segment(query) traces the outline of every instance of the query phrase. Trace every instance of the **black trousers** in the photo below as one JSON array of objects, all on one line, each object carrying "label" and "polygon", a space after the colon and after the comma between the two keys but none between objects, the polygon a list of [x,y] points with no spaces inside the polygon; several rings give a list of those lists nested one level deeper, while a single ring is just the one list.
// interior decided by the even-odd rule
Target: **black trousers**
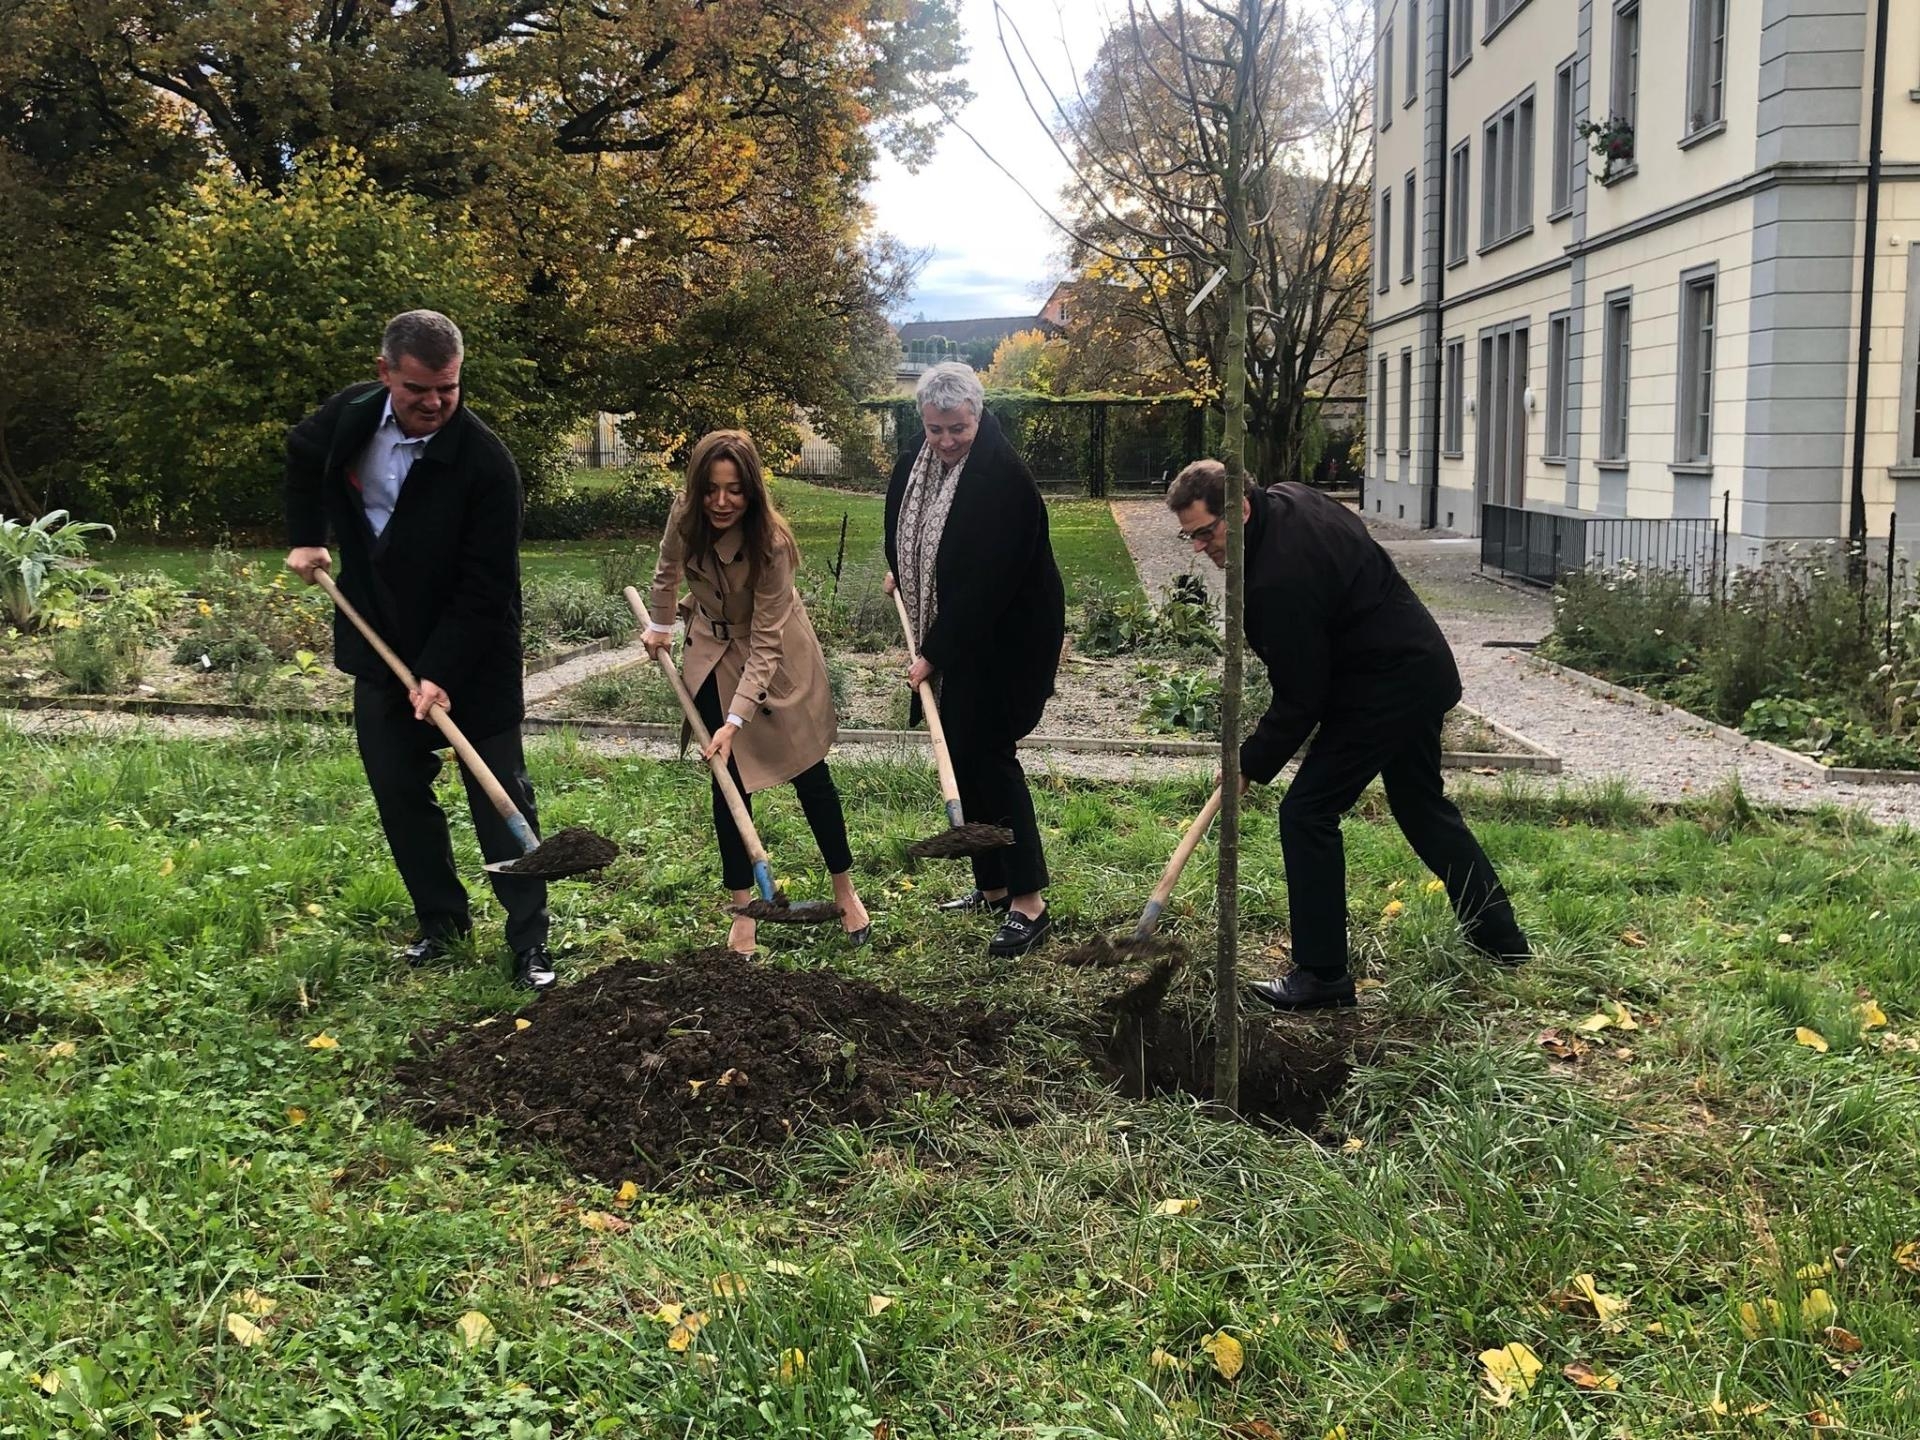
[{"label": "black trousers", "polygon": [[[435,798],[434,785],[446,740],[433,725],[415,720],[404,693],[395,686],[356,679],[353,708],[356,739],[384,831],[424,937],[462,938],[472,929],[468,895],[456,869],[446,814]],[[506,913],[506,940],[516,954],[548,940],[547,882],[534,878],[488,875],[495,894]],[[469,737],[478,753],[538,834],[538,821],[518,726],[490,737]],[[476,780],[460,767],[479,846],[488,862],[517,858],[521,849]]]},{"label": "black trousers", "polygon": [[1506,894],[1485,853],[1446,794],[1440,766],[1443,712],[1321,731],[1279,805],[1279,824],[1287,882],[1294,958],[1299,968],[1333,976],[1348,969],[1347,910],[1341,821],[1376,774],[1382,779],[1391,814],[1419,858],[1442,882],[1471,943],[1499,954],[1524,953],[1525,942]]},{"label": "black trousers", "polygon": [[[837,875],[850,871],[853,863],[841,802],[826,759],[821,760],[791,781],[829,874]],[[711,785],[714,826],[722,860],[724,885],[733,892],[753,888],[752,859],[716,781]],[[711,734],[724,722],[715,674],[710,673],[695,699],[696,708]],[[741,782],[738,766],[729,760],[729,771],[750,814],[752,803]]]},{"label": "black trousers", "polygon": [[1017,754],[1017,738],[1011,734],[989,682],[975,675],[950,673],[943,678],[939,699],[941,716],[966,821],[1002,825],[1013,831],[1014,844],[971,857],[975,884],[983,892],[1003,888],[1015,896],[1039,892],[1049,884],[1049,875],[1030,790]]}]

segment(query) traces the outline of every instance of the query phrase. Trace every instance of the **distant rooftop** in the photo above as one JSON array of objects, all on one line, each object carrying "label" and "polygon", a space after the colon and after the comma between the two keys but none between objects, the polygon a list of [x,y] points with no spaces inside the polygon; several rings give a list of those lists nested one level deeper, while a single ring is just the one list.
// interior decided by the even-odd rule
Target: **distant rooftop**
[{"label": "distant rooftop", "polygon": [[1037,329],[1048,335],[1059,334],[1059,327],[1046,319],[1033,315],[910,322],[897,326],[898,337],[903,345],[913,341],[942,338],[957,345],[965,345],[985,341],[997,342],[1022,331]]}]

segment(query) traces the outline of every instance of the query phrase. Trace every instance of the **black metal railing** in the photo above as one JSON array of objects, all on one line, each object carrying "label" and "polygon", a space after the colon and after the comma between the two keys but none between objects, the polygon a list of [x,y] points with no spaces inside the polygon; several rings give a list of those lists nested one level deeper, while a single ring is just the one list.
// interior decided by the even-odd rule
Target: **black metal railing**
[{"label": "black metal railing", "polygon": [[1590,517],[1485,505],[1481,507],[1481,566],[1535,584],[1551,586],[1566,574],[1589,568],[1657,571],[1682,578],[1692,594],[1707,598],[1717,594],[1726,559],[1722,521],[1715,519],[1634,519]]}]

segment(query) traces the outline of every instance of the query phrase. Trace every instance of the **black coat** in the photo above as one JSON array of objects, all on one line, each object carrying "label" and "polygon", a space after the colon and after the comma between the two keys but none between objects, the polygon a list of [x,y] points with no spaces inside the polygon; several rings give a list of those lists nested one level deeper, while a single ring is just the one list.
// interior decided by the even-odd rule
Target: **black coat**
[{"label": "black coat", "polygon": [[1245,625],[1248,644],[1266,665],[1272,684],[1273,702],[1241,749],[1241,768],[1254,782],[1271,782],[1318,724],[1323,733],[1401,724],[1443,713],[1461,699],[1461,682],[1451,648],[1436,622],[1357,515],[1306,485],[1287,482],[1253,493],[1246,537]]},{"label": "black coat", "polygon": [[[342,390],[289,432],[286,480],[287,532],[291,546],[336,545],[335,579],[343,593],[419,678],[434,681],[449,693],[452,719],[476,740],[517,726],[523,714],[519,548],[523,495],[517,468],[506,446],[463,404],[425,446],[409,471],[393,513],[377,540],[367,522],[353,473],[384,413],[386,392],[377,382]],[[335,664],[348,674],[401,688],[389,668],[343,616],[335,616]]]},{"label": "black coat", "polygon": [[[941,537],[935,568],[936,618],[920,644],[920,652],[942,675],[943,685],[965,685],[981,703],[995,699],[1006,730],[997,738],[1017,740],[1032,732],[1052,695],[1065,633],[1064,587],[1051,548],[1046,506],[1033,477],[991,414],[984,412]],[[897,575],[897,533],[900,507],[916,456],[906,455],[895,465],[885,502],[885,555]]]}]

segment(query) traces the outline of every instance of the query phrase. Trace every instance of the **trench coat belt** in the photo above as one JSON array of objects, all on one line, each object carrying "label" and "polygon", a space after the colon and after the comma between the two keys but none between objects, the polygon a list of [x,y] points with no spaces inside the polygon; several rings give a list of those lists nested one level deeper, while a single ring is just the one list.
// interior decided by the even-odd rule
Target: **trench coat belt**
[{"label": "trench coat belt", "polygon": [[712,637],[724,643],[730,643],[733,638],[732,632],[733,624],[723,619],[717,619],[707,614],[702,607],[695,611]]}]

